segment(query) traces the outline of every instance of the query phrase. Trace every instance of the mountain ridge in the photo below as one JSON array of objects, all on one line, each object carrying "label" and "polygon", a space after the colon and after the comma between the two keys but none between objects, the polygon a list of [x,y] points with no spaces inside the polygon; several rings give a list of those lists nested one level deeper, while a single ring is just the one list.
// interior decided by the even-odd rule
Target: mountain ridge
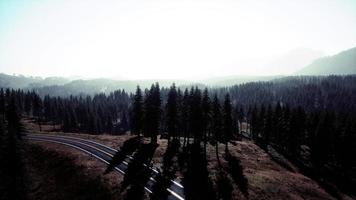
[{"label": "mountain ridge", "polygon": [[356,74],[356,47],[350,49],[342,51],[337,54],[330,56],[328,56],[317,59],[310,64],[299,70],[294,73],[296,75],[343,75]]}]

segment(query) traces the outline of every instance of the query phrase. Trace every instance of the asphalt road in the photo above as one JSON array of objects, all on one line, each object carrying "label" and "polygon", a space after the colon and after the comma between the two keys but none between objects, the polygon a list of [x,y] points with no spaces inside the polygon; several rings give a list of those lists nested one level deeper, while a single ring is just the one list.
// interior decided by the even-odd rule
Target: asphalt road
[{"label": "asphalt road", "polygon": [[[42,134],[28,134],[24,136],[25,139],[38,141],[49,142],[65,145],[86,153],[96,158],[105,164],[109,164],[115,154],[119,151],[105,145],[92,141],[75,137],[67,136],[48,135]],[[168,200],[184,200],[184,187],[179,183],[171,179],[172,182],[171,187],[166,189],[169,193]],[[160,175],[157,170],[150,168],[152,175],[149,180],[144,187],[147,193],[152,193],[152,188],[156,181],[155,178]],[[127,156],[127,159],[117,166],[115,167],[115,171],[120,172],[118,173],[124,174],[128,166],[128,162],[132,161],[133,158],[131,156]]]}]

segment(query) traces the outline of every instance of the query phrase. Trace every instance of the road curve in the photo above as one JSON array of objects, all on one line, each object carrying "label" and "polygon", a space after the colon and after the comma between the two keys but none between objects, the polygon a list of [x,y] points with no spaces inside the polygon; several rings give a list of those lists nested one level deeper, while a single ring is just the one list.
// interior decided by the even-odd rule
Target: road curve
[{"label": "road curve", "polygon": [[[109,164],[115,154],[119,151],[105,145],[92,141],[85,139],[75,137],[67,136],[63,136],[43,134],[28,134],[24,136],[25,139],[37,141],[50,142],[64,145],[69,146],[83,152],[93,156],[105,164]],[[184,190],[183,186],[179,183],[171,179],[172,185],[167,190],[169,193],[168,200],[184,200]],[[150,167],[152,174],[149,180],[144,187],[147,193],[152,193],[152,188],[156,181],[155,179],[160,173],[156,170]],[[124,174],[128,167],[128,163],[134,159],[130,156],[126,156],[128,161],[123,161],[122,163],[115,167],[115,171],[120,172],[118,173]]]}]

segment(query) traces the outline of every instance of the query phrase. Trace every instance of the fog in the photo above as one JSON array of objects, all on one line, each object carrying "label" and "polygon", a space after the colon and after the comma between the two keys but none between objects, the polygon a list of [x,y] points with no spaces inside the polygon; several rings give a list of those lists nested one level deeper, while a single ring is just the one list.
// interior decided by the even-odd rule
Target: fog
[{"label": "fog", "polygon": [[276,1],[207,1],[180,0],[150,1],[68,1],[62,0],[24,1],[16,0],[8,1],[2,0],[0,4],[0,72],[40,76],[69,76],[100,77],[128,79],[200,79],[210,77],[232,75],[265,75],[290,74],[319,57],[325,55],[331,55],[356,45],[356,4],[352,1]]}]

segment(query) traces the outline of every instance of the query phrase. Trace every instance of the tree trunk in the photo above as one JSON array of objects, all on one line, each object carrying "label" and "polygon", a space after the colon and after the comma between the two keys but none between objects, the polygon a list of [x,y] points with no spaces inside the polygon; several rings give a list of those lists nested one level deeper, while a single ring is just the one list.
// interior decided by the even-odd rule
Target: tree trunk
[{"label": "tree trunk", "polygon": [[39,120],[38,123],[40,131],[42,131],[41,124],[41,122]]},{"label": "tree trunk", "polygon": [[204,141],[204,154],[206,157],[207,151],[206,152],[207,147],[207,143],[205,139]]},{"label": "tree trunk", "polygon": [[168,134],[167,143],[167,148],[170,146],[171,142],[171,138],[170,134]]},{"label": "tree trunk", "polygon": [[225,152],[227,156],[228,153],[228,142],[226,140],[225,145]]},{"label": "tree trunk", "polygon": [[218,142],[216,142],[215,147],[216,155],[218,163],[218,166],[221,167],[221,164],[218,151]]},{"label": "tree trunk", "polygon": [[151,139],[151,143],[153,144],[157,144],[157,136],[152,136]]}]

